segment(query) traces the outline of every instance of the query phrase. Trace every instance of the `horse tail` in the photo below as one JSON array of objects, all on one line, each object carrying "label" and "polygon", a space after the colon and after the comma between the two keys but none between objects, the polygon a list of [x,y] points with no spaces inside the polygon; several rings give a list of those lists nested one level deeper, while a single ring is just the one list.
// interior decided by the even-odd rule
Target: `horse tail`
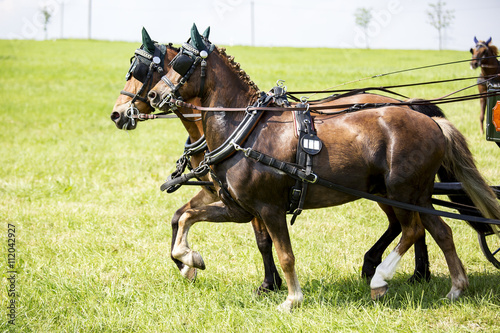
[{"label": "horse tail", "polygon": [[447,119],[438,117],[431,118],[440,126],[444,135],[446,143],[445,155],[443,162],[443,166],[449,173],[456,176],[457,180],[461,182],[463,188],[476,207],[477,207],[484,217],[494,219],[500,219],[500,206],[498,203],[496,195],[479,172],[475,164],[473,156],[468,147],[466,139]]},{"label": "horse tail", "polygon": [[404,103],[408,103],[409,108],[413,110],[426,115],[430,117],[436,117],[445,118],[445,116],[443,112],[437,105],[430,103],[425,103],[425,101],[421,99],[415,99],[409,99],[405,101],[404,102]]}]

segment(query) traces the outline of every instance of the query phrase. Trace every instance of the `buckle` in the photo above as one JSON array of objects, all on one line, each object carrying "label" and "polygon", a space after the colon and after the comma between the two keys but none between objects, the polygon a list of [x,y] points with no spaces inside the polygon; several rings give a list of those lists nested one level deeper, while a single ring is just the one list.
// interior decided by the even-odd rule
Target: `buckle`
[{"label": "buckle", "polygon": [[[303,181],[310,183],[316,183],[318,179],[318,176],[316,174],[312,173],[311,174],[306,176],[307,177],[301,177]],[[310,179],[310,176],[313,176],[313,179]]]}]

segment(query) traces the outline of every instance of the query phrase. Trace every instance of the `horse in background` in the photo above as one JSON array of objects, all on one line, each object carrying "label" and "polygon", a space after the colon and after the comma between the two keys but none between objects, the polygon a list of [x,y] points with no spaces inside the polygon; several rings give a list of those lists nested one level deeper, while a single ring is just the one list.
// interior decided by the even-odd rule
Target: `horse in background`
[{"label": "horse in background", "polygon": [[[474,37],[475,47],[470,49],[472,55],[472,59],[469,67],[474,70],[480,67],[481,69],[481,73],[477,81],[480,94],[485,94],[487,91],[487,82],[485,81],[499,75],[500,71],[500,65],[496,56],[498,55],[498,50],[496,46],[490,44],[492,40],[491,36],[487,41],[482,41]],[[487,100],[486,96],[480,98],[480,128],[481,134],[484,134],[484,120]]]}]

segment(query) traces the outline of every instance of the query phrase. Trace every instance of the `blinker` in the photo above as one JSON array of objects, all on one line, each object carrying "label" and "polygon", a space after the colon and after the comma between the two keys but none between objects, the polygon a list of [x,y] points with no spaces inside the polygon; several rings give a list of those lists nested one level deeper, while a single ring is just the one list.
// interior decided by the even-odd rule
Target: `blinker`
[{"label": "blinker", "polygon": [[186,74],[191,67],[194,62],[194,60],[190,57],[181,53],[180,53],[172,60],[171,65],[172,63],[172,68],[179,74],[183,76]]}]

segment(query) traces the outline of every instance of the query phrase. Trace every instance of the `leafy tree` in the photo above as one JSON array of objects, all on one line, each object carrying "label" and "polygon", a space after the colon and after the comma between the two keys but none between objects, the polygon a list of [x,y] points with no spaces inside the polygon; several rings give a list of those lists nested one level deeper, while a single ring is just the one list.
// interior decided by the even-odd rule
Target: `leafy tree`
[{"label": "leafy tree", "polygon": [[52,16],[52,12],[49,8],[48,6],[44,6],[41,10],[44,20],[44,27],[45,39],[48,39],[47,28],[48,25]]},{"label": "leafy tree", "polygon": [[437,3],[428,5],[432,8],[426,11],[428,16],[429,22],[433,27],[437,29],[439,37],[439,50],[442,50],[442,36],[444,29],[451,25],[452,21],[455,18],[454,14],[454,10],[449,10],[445,9],[446,3],[440,0]]},{"label": "leafy tree", "polygon": [[369,48],[368,37],[368,27],[372,18],[371,9],[362,7],[361,8],[357,8],[354,15],[355,15],[355,21],[356,25],[360,26],[363,31],[365,37],[366,45],[367,50]]}]

